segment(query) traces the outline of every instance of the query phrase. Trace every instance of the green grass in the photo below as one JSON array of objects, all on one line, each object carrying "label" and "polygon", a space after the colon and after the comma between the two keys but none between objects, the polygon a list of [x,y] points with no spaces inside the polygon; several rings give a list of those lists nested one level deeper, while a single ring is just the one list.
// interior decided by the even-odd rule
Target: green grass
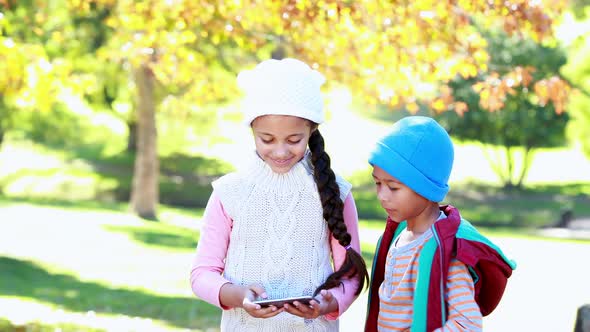
[{"label": "green grass", "polygon": [[23,331],[30,332],[53,332],[57,331],[66,332],[75,332],[79,331],[94,332],[102,332],[107,330],[93,328],[91,327],[65,323],[66,324],[46,324],[42,322],[30,322],[28,323],[15,325],[11,321],[4,319],[0,318],[0,331],[7,332],[19,332]]},{"label": "green grass", "polygon": [[[134,156],[106,143],[72,145],[67,148],[43,145],[21,140],[7,140],[0,151],[0,294],[0,331],[94,331],[119,329],[126,324],[133,327],[126,330],[215,330],[219,324],[220,310],[193,297],[188,281],[188,271],[199,235],[194,223],[200,218],[211,191],[210,181],[231,169],[228,164],[206,156],[171,153],[161,156],[160,196],[162,204],[158,209],[159,223],[142,220],[127,213]],[[549,239],[535,235],[537,228],[555,223],[564,210],[570,209],[576,217],[590,215],[590,183],[582,181],[567,183],[535,183],[520,191],[507,191],[497,187],[488,177],[477,177],[480,182],[464,181],[454,183],[446,200],[460,209],[462,215],[476,225],[487,236],[522,237],[544,241]],[[345,176],[353,183],[361,230],[379,235],[386,215],[377,201],[370,173],[364,160],[362,169]],[[361,250],[367,265],[371,267],[375,246],[373,239],[361,238]]]},{"label": "green grass", "polygon": [[50,303],[58,307],[71,312],[89,312],[111,314],[115,313],[121,315],[161,320],[173,326],[185,328],[193,328],[212,323],[206,318],[215,316],[216,311],[209,306],[203,305],[191,298],[176,296],[167,296],[148,292],[144,290],[112,286],[106,281],[82,281],[69,272],[57,273],[49,271],[41,264],[33,261],[17,259],[9,257],[0,257],[0,270],[4,271],[0,291],[3,297],[15,297],[32,299],[44,303]]},{"label": "green grass", "polygon": [[[128,214],[123,205],[101,207],[94,204],[63,204],[17,200],[2,198],[0,202],[0,215],[6,216],[0,229],[0,305],[6,308],[33,305],[44,310],[4,310],[0,314],[0,331],[30,331],[52,331],[60,328],[64,331],[88,331],[111,330],[123,321],[127,324],[145,324],[163,330],[191,329],[196,331],[218,328],[220,310],[194,297],[190,290],[188,271],[199,236],[195,221],[202,216],[203,210],[189,210],[164,206],[160,207],[161,221],[156,223],[139,219]],[[500,230],[483,228],[482,232],[488,235],[535,237],[523,230]],[[362,219],[360,223],[360,230],[379,233],[383,226],[383,219]],[[367,239],[361,239],[362,254],[370,268],[376,243]],[[89,313],[102,324],[85,325],[79,316],[87,317]],[[61,320],[50,319],[61,312]],[[18,234],[28,234],[25,242]],[[38,314],[44,311],[50,314]]]},{"label": "green grass", "polygon": [[[130,196],[135,155],[122,151],[106,153],[103,145],[82,145],[67,149],[52,147],[20,140],[5,142],[0,152],[0,192],[11,197],[79,201],[126,202]],[[210,181],[231,169],[227,163],[202,156],[175,153],[160,157],[160,173],[159,183],[160,199],[162,203],[171,205],[201,207],[205,205],[211,192]]]},{"label": "green grass", "polygon": [[[195,298],[191,293],[188,279],[189,265],[200,234],[194,227],[203,210],[192,211],[162,206],[161,211],[161,222],[157,223],[142,220],[129,215],[119,206],[108,208],[63,204],[54,206],[46,202],[40,204],[2,199],[0,203],[0,215],[10,218],[2,220],[0,240],[0,305],[0,331],[53,331],[59,329],[73,331],[96,331],[92,326],[78,326],[87,319],[75,319],[90,313],[100,322],[103,330],[111,330],[123,321],[134,326],[133,330],[142,330],[140,323],[161,330],[173,330],[191,329],[196,331],[218,325],[220,310]],[[15,303],[44,308],[37,310],[6,310]],[[64,320],[54,324],[46,323],[60,312]],[[29,233],[30,226],[35,230],[28,238],[19,239],[15,234]]]},{"label": "green grass", "polygon": [[[28,142],[21,139],[8,139],[0,151],[0,193],[12,198],[40,200],[62,204],[66,202],[79,203],[94,202],[99,206],[120,204],[128,201],[130,193],[134,155],[101,143],[73,145],[67,149]],[[590,185],[581,174],[579,182],[544,184],[538,181],[528,185],[525,191],[507,191],[497,187],[489,176],[482,173],[482,177],[476,182],[469,178],[451,184],[451,190],[445,201],[460,209],[464,217],[478,226],[516,228],[535,228],[556,223],[564,210],[571,209],[575,217],[590,216]],[[231,169],[228,163],[197,154],[169,153],[161,156],[160,201],[169,206],[204,208],[211,192],[211,181]],[[356,171],[346,177],[352,184],[360,218],[381,220],[386,217],[376,198],[369,169],[363,160],[362,166],[355,167]],[[580,156],[567,149],[545,150],[538,152],[539,166],[553,154],[567,163],[576,164]],[[459,142],[457,148],[458,156],[476,153],[481,147],[468,142]],[[549,168],[538,167],[536,173],[544,173],[548,179],[555,178],[555,171]],[[379,128],[385,124],[371,123],[369,128]],[[349,163],[359,163],[358,159],[351,159]],[[482,162],[476,155],[474,161]]]},{"label": "green grass", "polygon": [[158,223],[152,223],[143,225],[129,226],[125,226],[111,225],[105,226],[106,230],[125,234],[131,239],[144,245],[156,248],[168,250],[178,250],[182,251],[191,250],[196,247],[200,235],[198,231],[190,232],[185,228],[177,226]]},{"label": "green grass", "polygon": [[[451,190],[442,204],[451,204],[459,209],[463,217],[480,227],[495,228],[507,228],[518,232],[524,229],[533,229],[554,224],[559,220],[562,213],[567,210],[572,210],[574,217],[590,217],[590,183],[580,182],[582,183],[558,184],[546,184],[532,185],[523,190],[506,190],[493,185],[478,183],[462,183],[452,185]],[[372,182],[367,182],[367,177],[353,176],[355,202],[361,218],[373,220],[384,220],[386,216],[377,199]]]}]

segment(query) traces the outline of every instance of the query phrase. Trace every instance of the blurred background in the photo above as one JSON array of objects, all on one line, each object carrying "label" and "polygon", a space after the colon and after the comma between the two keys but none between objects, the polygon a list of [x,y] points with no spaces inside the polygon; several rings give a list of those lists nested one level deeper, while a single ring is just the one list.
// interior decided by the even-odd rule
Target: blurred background
[{"label": "blurred background", "polygon": [[[327,77],[324,89],[328,120],[321,128],[334,169],[351,182],[360,217],[362,250],[369,267],[385,218],[374,193],[367,156],[374,142],[399,118],[412,113],[433,116],[445,126],[456,144],[455,166],[451,178],[451,191],[445,201],[459,207],[463,215],[494,241],[518,264],[499,307],[483,321],[486,331],[573,331],[577,308],[590,301],[590,135],[590,3],[584,0],[438,1],[317,1],[85,0],[0,0],[0,331],[218,331],[220,310],[196,298],[189,287],[189,275],[204,208],[211,192],[211,181],[235,168],[253,148],[250,131],[240,123],[240,94],[234,81],[238,72],[268,58],[296,57],[308,63]],[[364,325],[366,291],[341,318],[341,331],[361,331]]]}]

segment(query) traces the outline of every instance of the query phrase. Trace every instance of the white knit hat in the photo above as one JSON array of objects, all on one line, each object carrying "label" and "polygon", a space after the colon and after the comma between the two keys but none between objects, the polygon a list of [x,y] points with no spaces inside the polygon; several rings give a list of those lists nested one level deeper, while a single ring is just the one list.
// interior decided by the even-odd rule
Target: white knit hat
[{"label": "white knit hat", "polygon": [[324,122],[323,101],[320,87],[325,81],[324,76],[317,71],[312,69],[306,63],[290,58],[280,60],[270,59],[262,62],[253,69],[240,72],[237,78],[238,86],[246,93],[243,103],[244,121],[248,126],[257,117],[264,115],[289,115],[304,118],[318,124]]}]

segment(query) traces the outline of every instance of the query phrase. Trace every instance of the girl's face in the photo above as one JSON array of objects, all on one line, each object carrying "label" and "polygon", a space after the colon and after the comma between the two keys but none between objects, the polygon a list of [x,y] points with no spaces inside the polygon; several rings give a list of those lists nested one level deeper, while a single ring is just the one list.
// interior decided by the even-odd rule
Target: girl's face
[{"label": "girl's face", "polygon": [[376,186],[377,196],[382,206],[393,221],[400,222],[406,220],[412,220],[422,214],[431,203],[429,200],[421,196],[400,182],[378,166],[373,166],[373,176]]},{"label": "girl's face", "polygon": [[312,126],[311,122],[305,119],[293,116],[281,115],[264,115],[256,118],[252,123],[252,128],[254,136],[257,153],[271,168],[275,173],[286,173],[298,162],[303,158],[307,147],[308,141],[312,131]]}]

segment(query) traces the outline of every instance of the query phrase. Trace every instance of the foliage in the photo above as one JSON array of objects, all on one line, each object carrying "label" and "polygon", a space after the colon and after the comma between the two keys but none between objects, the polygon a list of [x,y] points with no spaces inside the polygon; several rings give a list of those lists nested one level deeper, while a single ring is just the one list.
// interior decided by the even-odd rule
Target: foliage
[{"label": "foliage", "polygon": [[[204,84],[214,80],[215,69],[224,58],[218,59],[219,50],[215,47],[224,40],[227,31],[223,22],[223,17],[219,16],[215,9],[216,5],[209,5],[196,1],[136,1],[124,0],[120,1],[102,0],[67,0],[70,10],[80,16],[91,16],[97,10],[107,11],[109,15],[104,17],[102,23],[113,32],[97,52],[98,58],[120,65],[125,70],[147,64],[162,87],[161,97],[171,94],[181,94],[188,93],[204,102],[217,100],[227,92],[228,87],[221,84]],[[231,6],[224,8],[222,4],[223,15],[231,15]]]},{"label": "foliage", "polygon": [[[519,228],[532,229],[554,225],[559,221],[561,213],[567,210],[571,210],[576,218],[590,216],[590,184],[584,182],[551,184],[546,185],[536,184],[519,191],[508,191],[499,186],[486,184],[478,182],[464,182],[462,183],[452,183],[450,192],[441,204],[451,204],[460,209],[462,215],[475,225],[497,229],[503,228],[508,229],[513,233]],[[369,170],[360,171],[351,178],[354,189],[354,195],[359,217],[380,225],[379,230],[387,216],[377,198]]]},{"label": "foliage", "polygon": [[[117,63],[128,61],[132,65],[148,62],[159,82],[170,91],[189,91],[201,102],[235,95],[234,84],[209,84],[216,68],[235,73],[245,64],[259,61],[261,57],[269,57],[272,50],[283,49],[285,55],[298,57],[314,65],[332,80],[348,85],[357,95],[370,102],[397,105],[403,102],[412,104],[416,99],[433,98],[434,88],[439,82],[451,79],[457,74],[471,78],[481,71],[487,71],[489,57],[486,42],[479,30],[500,26],[510,34],[528,36],[539,41],[552,41],[552,23],[567,5],[563,1],[498,1],[476,2],[454,1],[447,2],[419,1],[405,3],[360,1],[351,2],[339,1],[304,2],[298,1],[241,1],[225,3],[194,1],[68,0],[69,7],[76,13],[89,13],[107,8],[110,14],[104,21],[114,33],[99,54]],[[425,87],[431,94],[423,96]],[[395,74],[384,75],[387,71]]]},{"label": "foliage", "polygon": [[77,116],[73,113],[62,103],[55,103],[51,112],[31,112],[22,116],[22,122],[20,127],[28,138],[35,142],[39,142],[47,145],[66,148],[70,148],[84,142],[85,138],[80,138],[80,133],[85,132],[91,127],[86,117]]},{"label": "foliage", "polygon": [[[321,70],[332,80],[347,84],[358,97],[375,104],[384,103],[394,107],[404,103],[411,112],[418,109],[417,100],[431,100],[440,111],[454,105],[453,101],[444,97],[444,91],[437,92],[435,87],[459,74],[466,78],[476,76],[478,72],[487,72],[489,58],[486,41],[479,31],[494,27],[501,26],[510,34],[529,36],[536,40],[550,40],[553,20],[563,9],[566,3],[553,1],[538,2],[524,1],[458,1],[438,2],[434,1],[392,2],[358,2],[328,1],[312,3],[290,1],[278,7],[281,14],[281,24],[265,30],[273,32],[276,40],[288,49],[287,54],[302,58]],[[252,24],[246,26],[256,11],[252,10],[244,13],[239,22],[235,22],[234,31],[249,30]],[[266,13],[275,13],[277,4],[271,1],[263,6]],[[274,21],[269,20],[268,25],[272,25]]]},{"label": "foliage", "polygon": [[582,19],[588,18],[590,12],[590,8],[587,0],[570,0],[571,8],[573,13],[577,18]]},{"label": "foliage", "polygon": [[[70,147],[66,150],[61,150],[62,146],[52,147],[47,145],[19,143],[9,140],[7,146],[10,151],[4,151],[0,156],[4,162],[0,163],[0,191],[11,197],[69,201],[75,202],[84,201],[95,201],[103,204],[128,201],[130,196],[134,154],[126,153],[121,145],[116,151],[107,146],[86,144],[81,146],[78,141],[65,143]],[[177,154],[162,157],[159,190],[162,195],[162,203],[179,206],[204,207],[212,190],[210,184],[212,180],[231,170],[230,166],[217,160],[195,155]],[[61,135],[51,135],[52,131],[37,131],[42,138],[59,143]],[[51,116],[40,119],[46,126],[60,125],[61,121],[53,124]],[[80,118],[72,118],[72,122],[80,121]]]},{"label": "foliage", "polygon": [[[59,0],[53,1],[27,0],[21,2],[3,1],[2,5],[19,26],[11,35],[18,35],[23,42],[38,43],[48,53],[52,64],[62,61],[73,75],[73,85],[91,100],[103,101],[113,109],[121,97],[120,104],[137,106],[137,112],[125,116],[131,126],[137,118],[138,154],[133,192],[144,193],[131,200],[134,210],[152,217],[157,201],[157,145],[154,112],[168,96],[180,96],[201,105],[227,99],[237,95],[233,75],[244,67],[276,53],[300,58],[319,69],[333,82],[346,85],[358,96],[369,103],[395,106],[407,103],[409,111],[416,111],[418,100],[429,102],[437,110],[464,108],[449,97],[448,89],[437,90],[439,84],[460,74],[467,79],[487,70],[489,57],[486,42],[479,31],[500,25],[507,33],[525,36],[541,41],[551,41],[553,20],[563,11],[565,3],[558,1],[457,1],[439,2],[427,0],[400,3],[381,1],[255,1],[218,2],[185,0],[170,1],[156,0]],[[567,94],[553,94],[550,86],[536,92],[541,101],[550,98],[558,112]],[[136,103],[127,101],[127,88],[134,92]],[[483,95],[490,82],[482,82]],[[117,111],[129,111],[130,107],[119,107]],[[97,65],[86,60],[98,58]],[[200,108],[191,108],[190,112],[199,112]],[[489,95],[500,100],[503,96]]]},{"label": "foliage", "polygon": [[[526,176],[534,150],[541,147],[553,147],[565,144],[565,129],[569,116],[560,109],[563,105],[540,100],[538,90],[548,82],[554,82],[556,93],[568,92],[560,79],[553,79],[567,60],[562,50],[537,44],[531,39],[526,40],[511,38],[502,33],[494,33],[489,36],[490,68],[493,72],[471,79],[457,78],[449,83],[453,98],[466,104],[469,111],[463,113],[445,112],[438,117],[449,129],[452,135],[462,139],[477,140],[484,144],[503,147],[502,157],[490,157],[490,162],[504,185],[508,187],[521,187]],[[502,98],[491,98],[492,94],[502,94]],[[490,84],[473,83],[477,80],[488,82]],[[517,155],[516,151],[521,149],[522,153]]]},{"label": "foliage", "polygon": [[[0,134],[15,128],[24,129],[25,119],[36,116],[28,113],[51,113],[55,103],[59,100],[68,77],[71,72],[71,64],[67,57],[67,49],[63,47],[65,41],[71,41],[67,36],[67,29],[68,18],[65,11],[59,7],[59,1],[48,2],[36,0],[8,1],[0,2],[0,77]],[[72,39],[79,45],[78,39]],[[69,31],[75,30],[71,25]]]},{"label": "foliage", "polygon": [[[9,37],[0,36],[0,132],[4,132],[14,125],[12,120],[17,109],[47,110],[47,106],[52,103],[54,90],[50,77],[52,69],[42,48],[37,45],[20,43]],[[0,22],[7,21],[0,17]]]},{"label": "foliage", "polygon": [[[568,53],[568,63],[564,68],[563,73],[576,88],[576,93],[572,95],[571,102],[569,106],[572,119],[568,128],[571,140],[580,144],[588,158],[590,158],[590,139],[588,135],[588,128],[590,128],[590,35],[590,29],[586,28],[586,30],[579,31],[580,35],[569,48]],[[588,15],[579,22],[581,27],[590,23],[590,17]],[[578,12],[586,12],[590,13],[590,6],[586,4],[586,7],[578,9]]]}]

